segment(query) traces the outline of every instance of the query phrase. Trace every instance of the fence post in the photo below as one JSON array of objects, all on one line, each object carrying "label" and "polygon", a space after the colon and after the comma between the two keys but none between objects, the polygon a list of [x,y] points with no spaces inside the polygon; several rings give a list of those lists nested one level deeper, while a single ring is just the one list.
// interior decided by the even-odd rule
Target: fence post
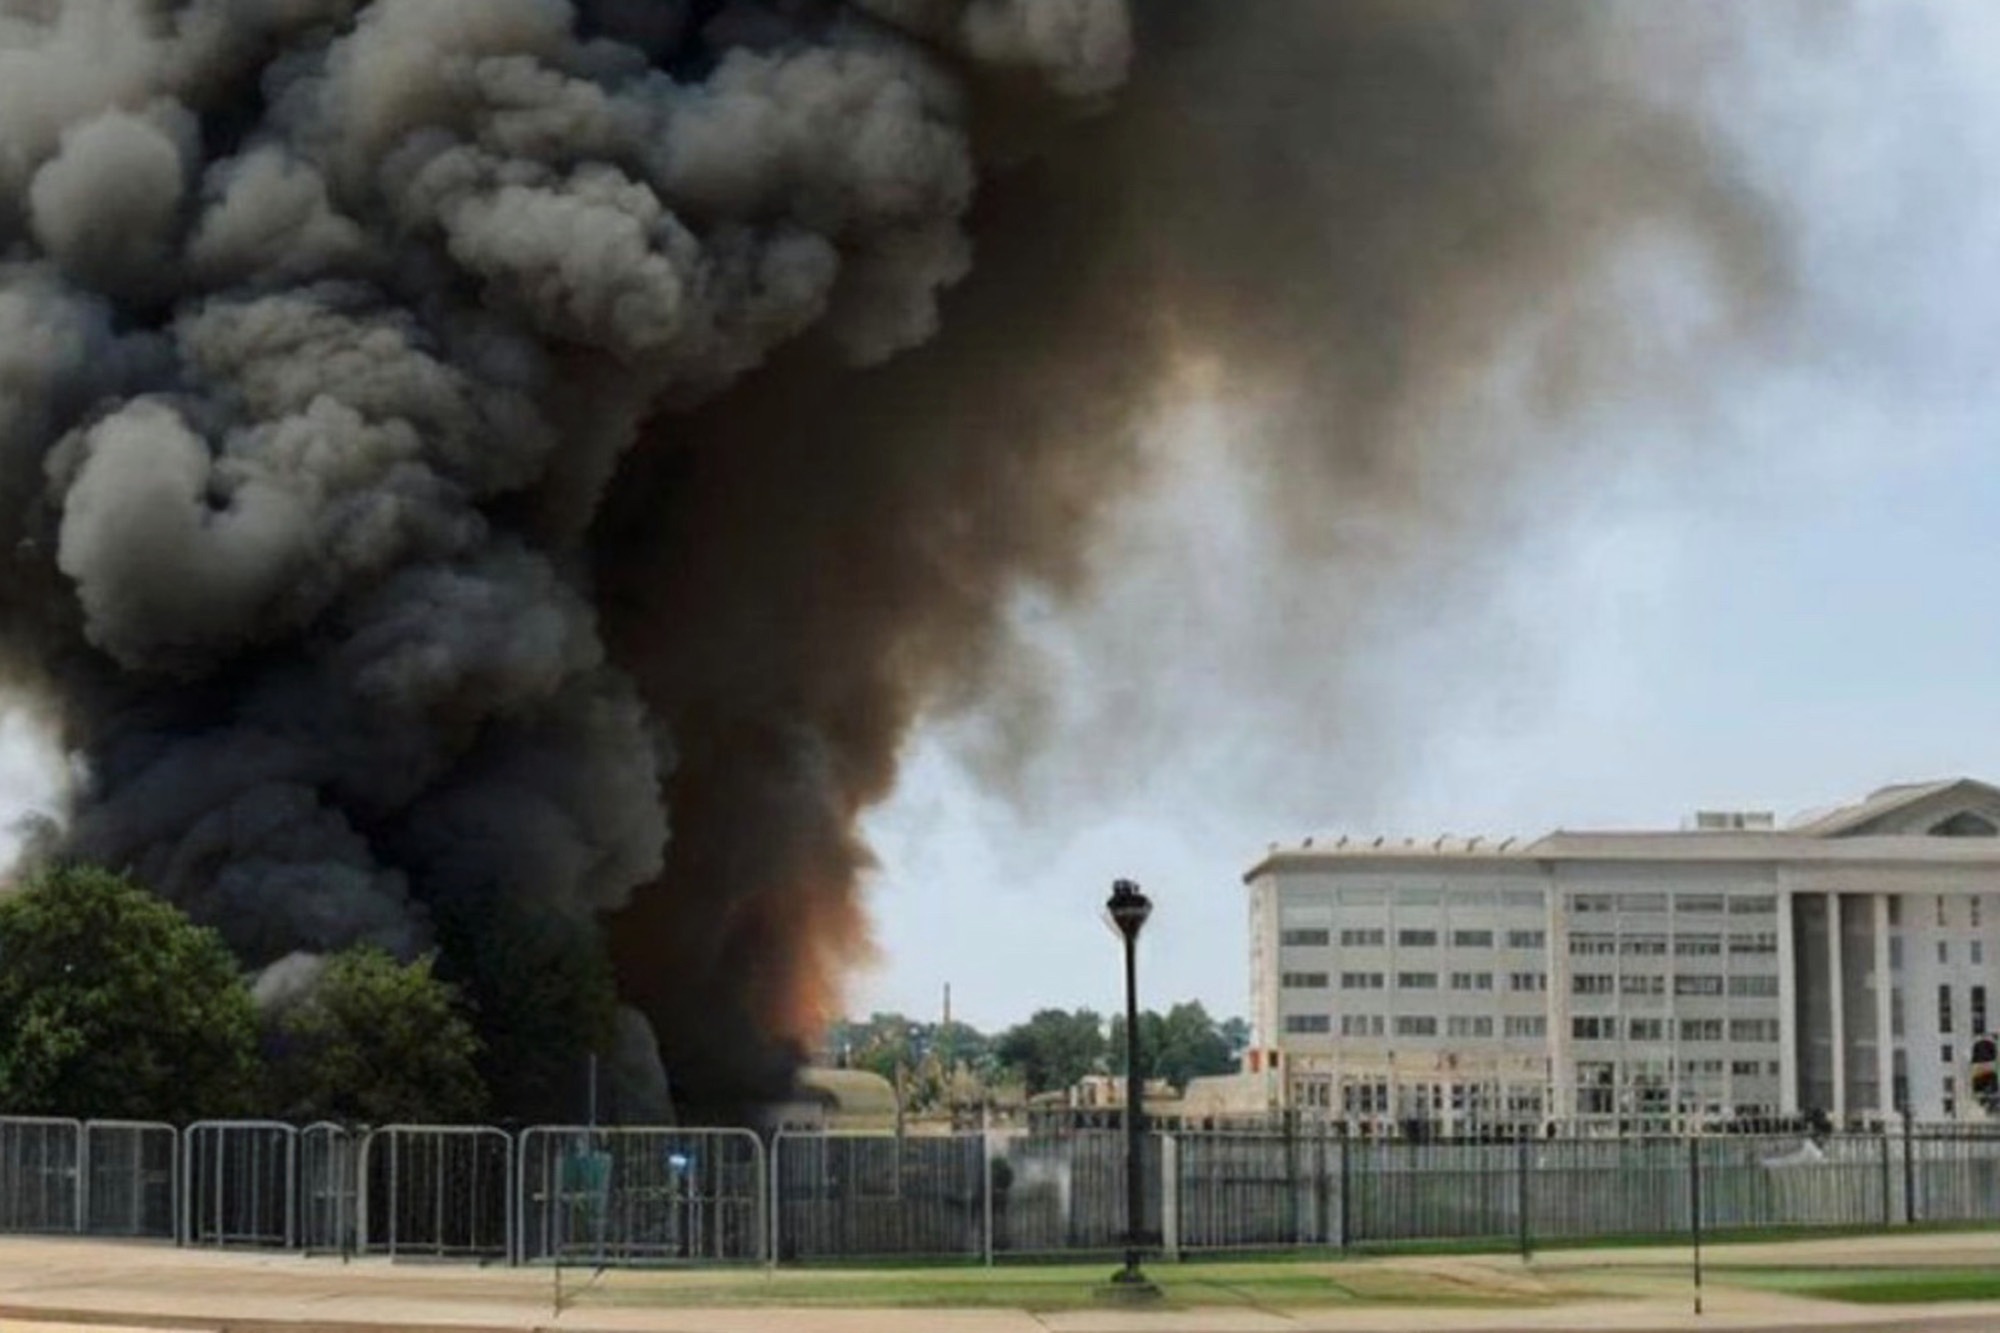
[{"label": "fence post", "polygon": [[989,1268],[993,1266],[996,1246],[995,1229],[995,1164],[994,1139],[987,1106],[982,1105],[982,1125],[981,1142],[983,1219],[984,1223],[983,1244],[983,1262]]},{"label": "fence post", "polygon": [[1530,1208],[1531,1193],[1530,1184],[1530,1141],[1526,1134],[1520,1134],[1517,1138],[1517,1218],[1519,1253],[1522,1261],[1525,1265],[1532,1259]]},{"label": "fence post", "polygon": [[786,1132],[780,1128],[772,1134],[766,1156],[768,1175],[768,1188],[765,1206],[768,1210],[766,1237],[768,1249],[766,1265],[774,1270],[778,1262],[781,1242],[780,1229],[780,1211],[782,1146]]},{"label": "fence post", "polygon": [[1351,1168],[1350,1155],[1352,1136],[1345,1129],[1340,1139],[1339,1166],[1339,1246],[1345,1252],[1350,1246],[1351,1214]]},{"label": "fence post", "polygon": [[90,1174],[90,1136],[87,1124],[80,1122],[76,1131],[76,1150],[77,1176],[75,1184],[74,1218],[73,1229],[79,1235],[86,1233],[89,1201],[88,1183]]},{"label": "fence post", "polygon": [[1693,1251],[1694,1313],[1699,1317],[1702,1313],[1702,1216],[1700,1186],[1700,1135],[1690,1135],[1688,1140],[1689,1154],[1689,1187],[1690,1215]]},{"label": "fence post", "polygon": [[1894,1225],[1894,1203],[1893,1196],[1891,1150],[1886,1122],[1878,1135],[1880,1151],[1882,1210],[1882,1225],[1885,1230]]},{"label": "fence post", "polygon": [[1160,1138],[1160,1201],[1163,1257],[1171,1261],[1178,1261],[1180,1257],[1179,1184],[1180,1180],[1179,1138],[1172,1134],[1162,1134]]},{"label": "fence post", "polygon": [[1913,1140],[1913,1118],[1906,1107],[1902,1120],[1904,1191],[1904,1219],[1906,1225],[1914,1225],[1919,1221],[1916,1203],[1916,1183],[1914,1169]]}]

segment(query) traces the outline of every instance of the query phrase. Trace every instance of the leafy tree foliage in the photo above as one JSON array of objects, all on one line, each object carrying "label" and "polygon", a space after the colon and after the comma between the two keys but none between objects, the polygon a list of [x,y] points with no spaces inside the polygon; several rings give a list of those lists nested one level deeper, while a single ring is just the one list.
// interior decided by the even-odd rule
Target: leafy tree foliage
[{"label": "leafy tree foliage", "polygon": [[368,1124],[465,1122],[483,1112],[487,1094],[475,1067],[482,1047],[453,989],[434,974],[430,956],[405,965],[378,948],[363,946],[335,956],[301,998],[279,1007],[268,1035],[273,1101],[282,1116],[302,1122],[324,1119]]},{"label": "leafy tree foliage", "polygon": [[[1165,1080],[1177,1088],[1184,1088],[1192,1078],[1230,1073],[1238,1066],[1231,1040],[1198,1001],[1174,1005],[1165,1015],[1143,1010],[1139,1016],[1139,1058],[1143,1077]],[[1122,1071],[1124,1064],[1124,1023],[1122,1015],[1111,1019],[1108,1047],[1113,1066]]]},{"label": "leafy tree foliage", "polygon": [[1032,1015],[1028,1021],[1001,1034],[995,1051],[1001,1063],[1020,1071],[1031,1094],[1068,1087],[1088,1074],[1102,1070],[1107,1053],[1103,1019],[1088,1008],[1069,1012],[1047,1008]]},{"label": "leafy tree foliage", "polygon": [[88,865],[60,865],[43,871],[0,899],[0,1112],[78,1117],[183,1120],[243,1113],[255,1108],[259,1081],[255,1006],[236,962],[216,933],[193,925],[179,910],[122,877]]}]

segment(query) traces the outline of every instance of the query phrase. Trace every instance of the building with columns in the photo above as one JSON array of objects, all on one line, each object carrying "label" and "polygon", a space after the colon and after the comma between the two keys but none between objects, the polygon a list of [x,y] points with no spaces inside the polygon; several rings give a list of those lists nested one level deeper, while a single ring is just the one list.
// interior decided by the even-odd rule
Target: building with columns
[{"label": "building with columns", "polygon": [[1555,832],[1537,839],[1322,840],[1273,849],[1248,871],[1254,1060],[1290,1108],[1349,1120],[1512,1128],[1556,1121],[1634,1128],[1821,1113],[1836,1121],[1889,1120],[1906,1113],[1924,1122],[1985,1116],[1967,1095],[1970,1045],[2000,1022],[2000,788],[1961,779],[1886,787],[1858,802],[1779,824],[1769,812],[1703,811],[1678,830]]}]

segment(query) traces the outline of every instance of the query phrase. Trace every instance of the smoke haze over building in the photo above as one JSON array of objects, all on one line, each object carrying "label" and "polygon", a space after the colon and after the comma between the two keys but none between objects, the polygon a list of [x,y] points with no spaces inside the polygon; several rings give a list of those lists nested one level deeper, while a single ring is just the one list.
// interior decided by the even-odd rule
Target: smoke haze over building
[{"label": "smoke haze over building", "polygon": [[7,677],[80,761],[72,807],[50,846],[133,871],[265,970],[367,940],[406,954],[435,946],[478,1002],[511,1110],[560,1110],[616,970],[618,1067],[631,1109],[658,1104],[663,1063],[686,1100],[720,1109],[775,1093],[866,943],[858,817],[892,790],[902,745],[925,716],[978,705],[1020,746],[1033,745],[1033,684],[1019,680],[1003,613],[1024,586],[1062,598],[1087,579],[1093,534],[1144,478],[1143,432],[1199,388],[1257,406],[1253,456],[1297,550],[1365,582],[1418,548],[1477,539],[1483,498],[1540,464],[1532,430],[1462,433],[1466,409],[1504,401],[1526,422],[1696,372],[1701,358],[1630,317],[1616,275],[1636,246],[1671,253],[1708,295],[1700,327],[1710,344],[1753,332],[1786,288],[1781,238],[1725,159],[1638,72],[1654,49],[1724,57],[1647,27],[1641,5],[1457,1],[1232,4],[1217,0],[736,0],[0,0],[0,547],[12,553],[0,614]]}]

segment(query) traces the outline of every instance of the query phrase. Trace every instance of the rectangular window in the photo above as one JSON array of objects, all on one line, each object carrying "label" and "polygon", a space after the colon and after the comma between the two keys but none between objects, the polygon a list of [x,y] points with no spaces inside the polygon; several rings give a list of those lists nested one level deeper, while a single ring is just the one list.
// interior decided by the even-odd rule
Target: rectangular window
[{"label": "rectangular window", "polygon": [[1676,956],[1720,956],[1722,948],[1720,935],[1682,935],[1674,940],[1674,952]]},{"label": "rectangular window", "polygon": [[1574,974],[1572,978],[1572,993],[1579,995],[1612,995],[1615,990],[1615,978],[1608,974]]},{"label": "rectangular window", "polygon": [[1892,1037],[1901,1037],[1905,1035],[1905,1014],[1904,995],[1901,988],[1891,988],[1891,1019],[1890,1024]]},{"label": "rectangular window", "polygon": [[1953,1067],[1955,1060],[1955,1054],[1953,1046],[1948,1043],[1941,1046],[1940,1059],[1942,1065],[1947,1068]]},{"label": "rectangular window", "polygon": [[1745,1061],[1740,1060],[1731,1062],[1731,1074],[1736,1077],[1759,1077],[1761,1070],[1761,1063],[1755,1060]]},{"label": "rectangular window", "polygon": [[1381,947],[1385,944],[1386,932],[1381,928],[1353,928],[1340,931],[1340,943],[1343,948],[1370,948]]},{"label": "rectangular window", "polygon": [[1542,1015],[1515,1015],[1504,1018],[1504,1035],[1509,1038],[1534,1038],[1538,1039],[1546,1037],[1546,1018]]},{"label": "rectangular window", "polygon": [[1971,1036],[1977,1037],[1988,1032],[1986,988],[1984,985],[1973,985],[1970,990],[1969,1032]]},{"label": "rectangular window", "polygon": [[1397,988],[1401,990],[1435,990],[1437,986],[1437,974],[1425,972],[1399,972],[1397,976]]},{"label": "rectangular window", "polygon": [[1887,914],[1888,924],[1893,927],[1902,925],[1901,897],[1897,895],[1890,895],[1887,900]]},{"label": "rectangular window", "polygon": [[1610,1017],[1588,1016],[1572,1017],[1572,1039],[1580,1041],[1608,1041],[1616,1039],[1616,1019]]},{"label": "rectangular window", "polygon": [[1936,943],[1937,960],[1940,965],[1949,965],[1949,954],[1948,941],[1940,939]]},{"label": "rectangular window", "polygon": [[1956,1077],[1947,1073],[1942,1079],[1943,1111],[1947,1117],[1956,1115]]},{"label": "rectangular window", "polygon": [[1979,895],[1968,898],[1969,924],[1974,930],[1981,927],[1982,899]]},{"label": "rectangular window", "polygon": [[1667,953],[1667,939],[1663,936],[1640,935],[1624,937],[1620,942],[1620,954],[1630,957],[1664,957]]},{"label": "rectangular window", "polygon": [[1734,1042],[1776,1042],[1779,1038],[1779,1024],[1777,1019],[1729,1019],[1729,1039]]},{"label": "rectangular window", "polygon": [[1728,904],[1729,914],[1753,916],[1766,915],[1775,915],[1777,908],[1776,898],[1768,895],[1743,895],[1730,898]]},{"label": "rectangular window", "polygon": [[1298,1035],[1325,1034],[1331,1032],[1330,1016],[1323,1014],[1292,1014],[1285,1017],[1284,1024],[1286,1033]]},{"label": "rectangular window", "polygon": [[1683,1042],[1710,1042],[1723,1040],[1723,1023],[1721,1019],[1706,1018],[1704,1019],[1682,1019],[1680,1023],[1680,1037]]},{"label": "rectangular window", "polygon": [[1728,949],[1731,956],[1754,955],[1771,955],[1777,952],[1777,938],[1775,933],[1760,933],[1745,935],[1732,935],[1729,939]]},{"label": "rectangular window", "polygon": [[1384,974],[1379,972],[1342,972],[1341,977],[1341,990],[1384,990]]},{"label": "rectangular window", "polygon": [[1702,895],[1690,894],[1683,895],[1676,899],[1675,908],[1676,913],[1682,915],[1710,915],[1721,914],[1724,910],[1724,899],[1719,895]]},{"label": "rectangular window", "polygon": [[1935,917],[1936,925],[1941,928],[1948,926],[1947,911],[1947,900],[1943,895],[1935,896]]},{"label": "rectangular window", "polygon": [[1719,976],[1702,976],[1683,974],[1676,974],[1674,992],[1678,996],[1718,996],[1723,994],[1724,979]]},{"label": "rectangular window", "polygon": [[1395,1020],[1395,1035],[1402,1037],[1434,1037],[1437,1033],[1437,1021],[1434,1016],[1414,1015],[1400,1015]]},{"label": "rectangular window", "polygon": [[1490,930],[1467,930],[1454,930],[1451,939],[1453,948],[1492,948],[1494,941],[1494,933]]},{"label": "rectangular window", "polygon": [[1449,1017],[1447,1021],[1447,1035],[1452,1037],[1473,1038],[1491,1038],[1493,1034],[1493,1018],[1489,1015],[1459,1015]]},{"label": "rectangular window", "polygon": [[1728,978],[1728,992],[1730,996],[1742,998],[1763,997],[1776,997],[1779,993],[1779,978],[1774,975],[1738,975]]},{"label": "rectangular window", "polygon": [[1452,973],[1451,980],[1451,989],[1455,991],[1465,991],[1485,992],[1493,990],[1493,977],[1491,973],[1461,973]]},{"label": "rectangular window", "polygon": [[1541,950],[1545,948],[1545,931],[1537,929],[1533,930],[1520,929],[1507,931],[1507,947],[1514,949],[1526,949]]},{"label": "rectangular window", "polygon": [[1629,1021],[1628,1035],[1630,1040],[1636,1042],[1656,1042],[1666,1040],[1665,1020],[1660,1018],[1634,1018]]},{"label": "rectangular window", "polygon": [[1438,932],[1430,929],[1403,929],[1398,932],[1397,941],[1400,948],[1433,948],[1437,946]]},{"label": "rectangular window", "polygon": [[1328,985],[1328,974],[1324,972],[1287,972],[1282,975],[1282,988],[1287,989],[1326,989]]},{"label": "rectangular window", "polygon": [[1617,942],[1614,936],[1606,934],[1591,934],[1577,933],[1570,937],[1568,953],[1572,956],[1611,956],[1617,953]]},{"label": "rectangular window", "polygon": [[1969,942],[1970,961],[1974,966],[1983,965],[1983,942],[1975,939]]},{"label": "rectangular window", "polygon": [[1347,1014],[1342,1016],[1341,1025],[1342,1036],[1353,1037],[1380,1037],[1384,1031],[1384,1016],[1377,1014]]},{"label": "rectangular window", "polygon": [[1937,992],[1938,1030],[1941,1034],[1950,1034],[1953,1030],[1953,1008],[1950,987],[1946,985],[1938,985]]},{"label": "rectangular window", "polygon": [[1626,895],[1622,900],[1621,905],[1623,912],[1627,914],[1656,913],[1667,912],[1668,904],[1666,895],[1658,893],[1635,893]]},{"label": "rectangular window", "polygon": [[1325,928],[1295,928],[1281,931],[1280,944],[1286,947],[1324,947],[1330,943],[1330,931]]},{"label": "rectangular window", "polygon": [[1892,971],[1900,971],[1903,966],[1903,938],[1899,936],[1892,936],[1888,941],[1889,964]]},{"label": "rectangular window", "polygon": [[1569,910],[1574,914],[1608,914],[1614,910],[1614,900],[1610,894],[1569,894]]},{"label": "rectangular window", "polygon": [[1516,972],[1509,975],[1509,989],[1515,993],[1530,992],[1546,991],[1546,974],[1535,972]]}]

